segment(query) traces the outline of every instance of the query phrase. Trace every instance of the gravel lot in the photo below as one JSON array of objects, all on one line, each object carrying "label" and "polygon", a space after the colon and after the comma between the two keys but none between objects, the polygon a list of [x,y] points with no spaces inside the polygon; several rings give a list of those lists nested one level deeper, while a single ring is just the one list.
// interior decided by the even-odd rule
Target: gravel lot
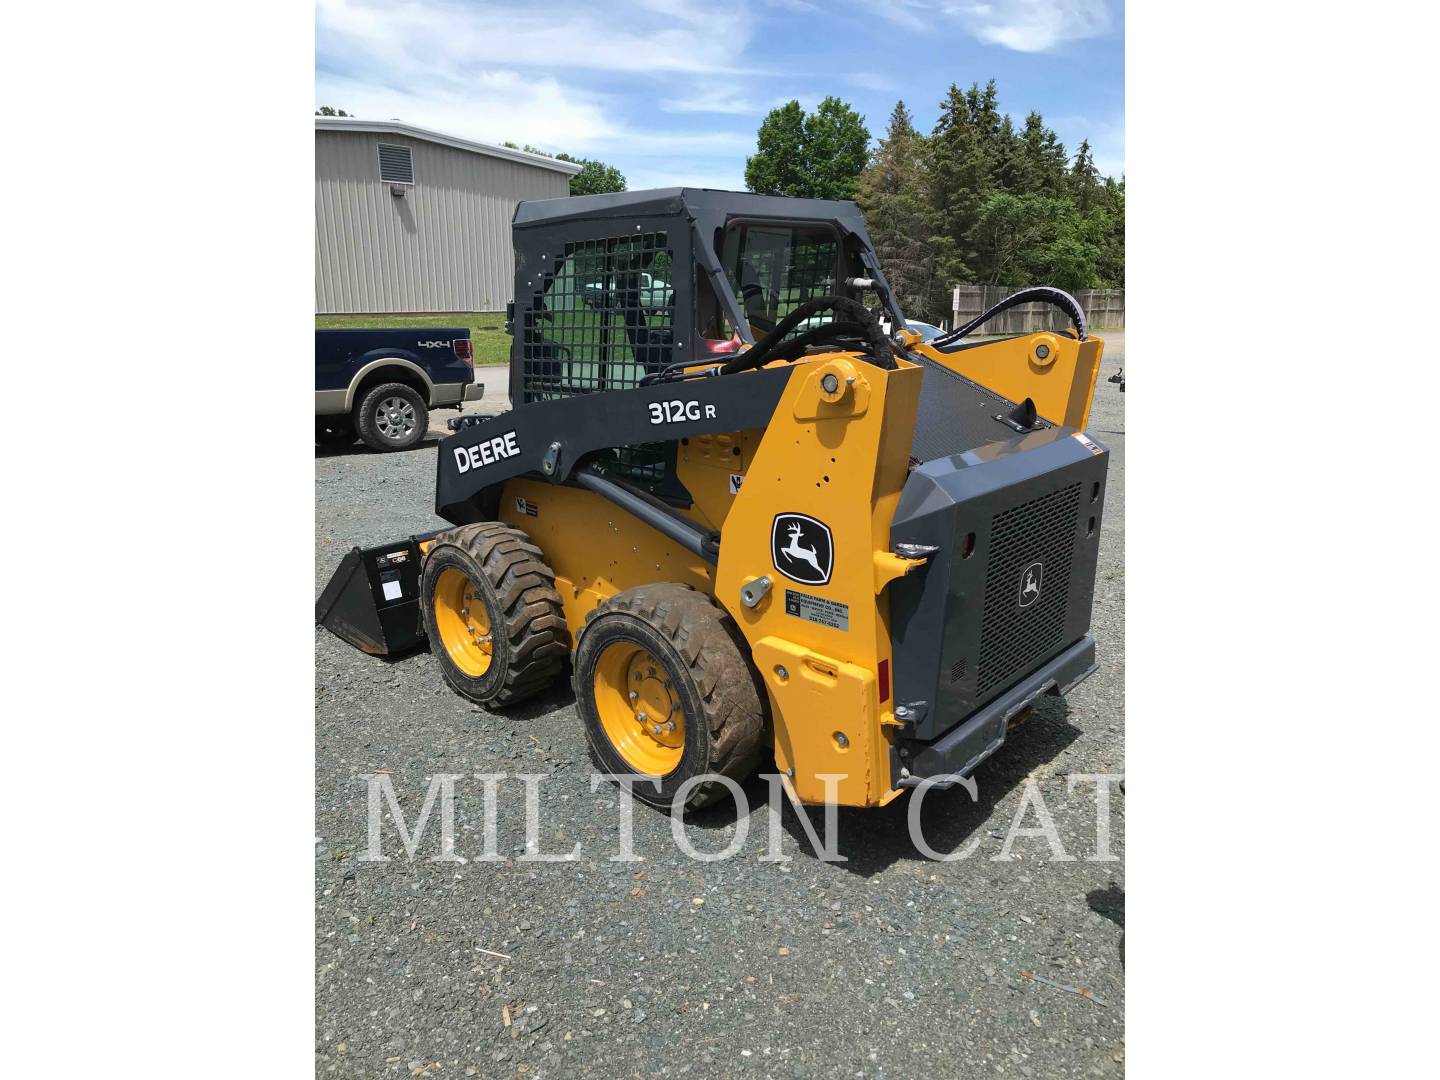
[{"label": "gravel lot", "polygon": [[[722,861],[696,862],[679,851],[667,816],[636,804],[633,847],[643,862],[616,862],[620,794],[610,785],[592,794],[586,743],[566,685],[502,717],[476,708],[446,689],[428,652],[391,662],[366,656],[324,632],[316,631],[316,1070],[323,1076],[762,1076],[1121,1075],[1124,1068],[1124,863],[1096,861],[1096,785],[1066,786],[1071,775],[1124,772],[1124,397],[1105,378],[1123,362],[1123,334],[1110,335],[1090,431],[1112,450],[1094,620],[1102,669],[1062,703],[1050,698],[977,773],[978,803],[959,788],[926,796],[922,819],[929,844],[943,852],[976,849],[955,863],[928,861],[907,837],[908,796],[881,810],[839,812],[840,864],[815,857],[791,808],[781,814],[783,862],[764,861],[772,822],[764,780],[747,784],[751,812],[738,823],[733,804],[708,811],[684,825],[684,835],[701,851],[720,851],[747,822],[748,837],[736,856]],[[443,525],[431,512],[435,443],[401,455],[316,451],[316,592],[347,549]],[[367,786],[357,776],[386,770],[412,827],[434,773],[461,774],[455,793],[458,863],[438,862],[438,806],[412,862],[386,816],[383,863],[365,861]],[[526,862],[525,786],[514,778],[499,784],[497,862],[479,861],[485,825],[477,773],[539,774],[540,852],[582,851],[576,862]],[[1057,861],[1043,836],[1021,836],[1008,857],[996,857],[1033,780],[1073,861]],[[1124,856],[1124,794],[1112,787],[1110,851]],[[483,412],[504,407],[504,368],[492,372]],[[1037,825],[1033,802],[1022,824]]]}]

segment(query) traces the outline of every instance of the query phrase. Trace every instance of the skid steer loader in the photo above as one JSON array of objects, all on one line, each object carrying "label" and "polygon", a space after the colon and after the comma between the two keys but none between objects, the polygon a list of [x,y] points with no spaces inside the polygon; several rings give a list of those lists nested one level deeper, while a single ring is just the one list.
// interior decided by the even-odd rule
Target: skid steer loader
[{"label": "skid steer loader", "polygon": [[[1096,670],[1090,619],[1109,452],[1084,432],[1103,351],[1073,299],[1056,289],[1025,290],[968,324],[925,344],[904,323],[855,204],[684,188],[522,202],[514,213],[515,299],[511,307],[510,412],[460,419],[439,445],[435,511],[454,528],[350,552],[317,602],[317,621],[367,652],[391,654],[429,642],[447,681],[463,696],[497,710],[542,691],[570,664],[577,709],[602,769],[647,777],[636,797],[667,806],[686,783],[687,809],[715,799],[722,775],[739,780],[771,755],[800,799],[878,807],[926,779],[952,784],[996,750],[1041,694],[1061,694]],[[1002,308],[1039,299],[1057,307],[1069,328],[981,341],[969,336]]]}]

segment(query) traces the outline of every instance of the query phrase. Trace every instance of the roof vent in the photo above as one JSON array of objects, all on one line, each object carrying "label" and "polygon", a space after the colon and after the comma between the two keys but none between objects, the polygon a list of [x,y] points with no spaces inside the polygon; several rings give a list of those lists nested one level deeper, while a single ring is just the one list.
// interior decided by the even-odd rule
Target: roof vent
[{"label": "roof vent", "polygon": [[394,185],[413,185],[414,179],[411,149],[408,145],[378,144],[379,166],[379,177],[382,182]]}]

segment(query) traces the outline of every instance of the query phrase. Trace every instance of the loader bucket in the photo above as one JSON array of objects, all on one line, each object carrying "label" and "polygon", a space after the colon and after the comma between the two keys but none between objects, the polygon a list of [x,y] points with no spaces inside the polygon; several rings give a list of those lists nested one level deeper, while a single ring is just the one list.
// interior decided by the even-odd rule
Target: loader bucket
[{"label": "loader bucket", "polygon": [[411,537],[405,540],[370,548],[354,547],[343,559],[316,603],[316,623],[368,654],[388,656],[401,654],[424,644],[425,637],[419,605],[420,579],[423,557],[420,543],[429,537]]}]

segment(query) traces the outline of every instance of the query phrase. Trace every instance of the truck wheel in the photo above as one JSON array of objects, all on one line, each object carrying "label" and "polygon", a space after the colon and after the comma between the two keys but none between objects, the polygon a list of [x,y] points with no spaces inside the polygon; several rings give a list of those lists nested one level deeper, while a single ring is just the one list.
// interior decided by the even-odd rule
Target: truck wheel
[{"label": "truck wheel", "polygon": [[356,435],[351,417],[344,415],[316,416],[316,444],[325,446],[346,445],[355,441]]},{"label": "truck wheel", "polygon": [[554,574],[525,534],[495,521],[463,526],[440,535],[429,552],[421,576],[421,606],[426,631],[447,682],[462,695],[485,706],[502,707],[538,693],[558,675],[569,652],[568,633],[561,602],[554,586]]},{"label": "truck wheel", "polygon": [[[713,773],[741,781],[753,771],[767,747],[768,733],[764,693],[734,622],[710,597],[679,584],[663,583],[639,587],[619,593],[589,613],[575,653],[573,681],[576,701],[590,744],[603,767],[613,773],[636,773],[659,779],[659,784],[635,783],[634,796],[655,806],[668,806],[687,779]],[[719,798],[726,790],[718,781],[694,785],[684,809],[697,809]]]},{"label": "truck wheel", "polygon": [[363,442],[372,449],[379,451],[389,451],[409,449],[420,443],[428,430],[428,411],[423,397],[411,387],[400,383],[385,383],[372,388],[363,397],[355,413],[355,425]]}]

